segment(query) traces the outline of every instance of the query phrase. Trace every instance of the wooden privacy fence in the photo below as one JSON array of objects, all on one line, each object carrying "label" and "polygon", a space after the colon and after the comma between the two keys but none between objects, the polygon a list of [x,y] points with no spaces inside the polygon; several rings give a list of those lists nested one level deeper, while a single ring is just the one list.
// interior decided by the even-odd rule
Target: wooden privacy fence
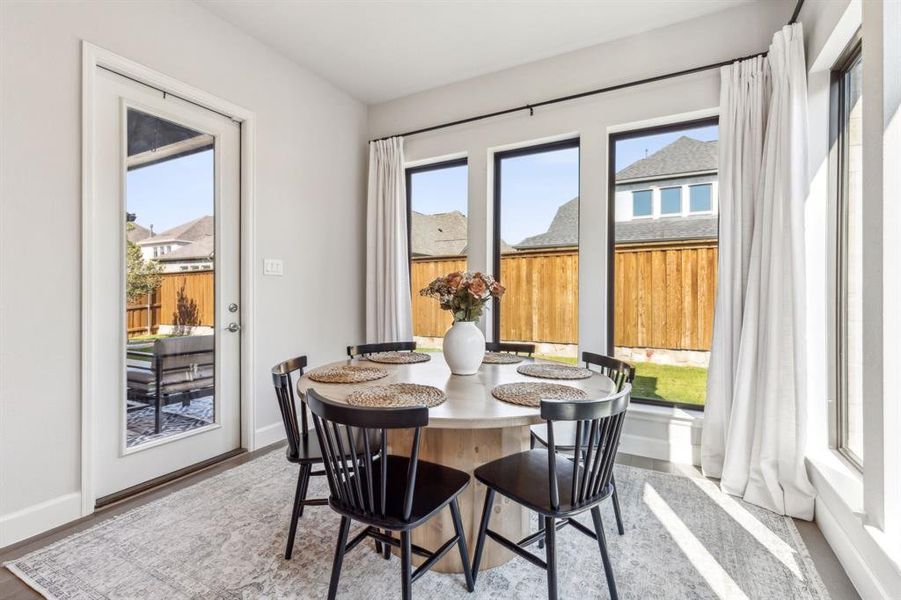
[{"label": "wooden privacy fence", "polygon": [[213,326],[215,314],[214,270],[167,273],[162,274],[160,285],[154,293],[128,305],[126,311],[126,326],[129,337],[158,333],[159,325],[176,325]]},{"label": "wooden privacy fence", "polygon": [[[615,258],[614,326],[615,346],[677,349],[682,350],[710,350],[716,280],[717,242],[662,245],[621,245],[616,247]],[[526,252],[504,255],[501,261],[501,282],[508,290],[501,304],[501,338],[505,340],[573,344],[578,343],[578,253],[572,249],[556,251]],[[440,310],[435,300],[421,297],[417,293],[435,277],[466,268],[466,260],[458,257],[414,258],[411,273],[414,336],[442,337],[453,320],[450,313]]]},{"label": "wooden privacy fence", "polygon": [[466,258],[452,257],[443,258],[414,259],[412,263],[411,276],[413,327],[414,335],[426,337],[442,337],[452,323],[452,317],[450,312],[441,310],[436,300],[420,296],[418,292],[425,287],[433,280],[438,277],[456,271],[464,271],[466,267]]},{"label": "wooden privacy fence", "polygon": [[614,342],[616,346],[708,351],[711,345],[716,283],[717,248],[716,242],[688,245],[617,247],[615,255],[614,286]]}]

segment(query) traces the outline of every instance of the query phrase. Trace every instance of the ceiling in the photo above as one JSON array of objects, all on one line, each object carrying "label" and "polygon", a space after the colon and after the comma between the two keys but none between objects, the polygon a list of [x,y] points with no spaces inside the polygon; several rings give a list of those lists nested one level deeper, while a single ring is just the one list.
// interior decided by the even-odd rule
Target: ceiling
[{"label": "ceiling", "polygon": [[427,0],[301,0],[197,0],[206,8],[366,103],[376,103],[635,34],[727,9],[754,0],[521,0],[517,1]]}]

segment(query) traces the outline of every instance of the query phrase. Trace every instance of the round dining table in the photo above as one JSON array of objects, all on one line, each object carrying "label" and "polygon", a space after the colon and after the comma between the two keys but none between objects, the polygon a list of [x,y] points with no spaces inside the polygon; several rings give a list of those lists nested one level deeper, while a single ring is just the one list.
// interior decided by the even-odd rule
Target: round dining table
[{"label": "round dining table", "polygon": [[[427,362],[400,364],[377,363],[361,358],[330,363],[326,367],[356,364],[384,369],[389,375],[373,381],[352,384],[315,382],[306,374],[297,381],[298,392],[303,395],[310,387],[329,400],[344,402],[351,393],[367,387],[398,383],[424,384],[443,390],[447,397],[445,402],[429,409],[429,423],[422,433],[419,459],[459,469],[472,475],[475,469],[487,462],[530,449],[530,426],[541,422],[538,408],[516,405],[496,399],[491,392],[497,385],[516,382],[551,382],[572,386],[585,391],[591,399],[611,395],[615,386],[611,379],[597,372],[587,379],[569,380],[542,379],[520,374],[516,370],[522,364],[550,361],[528,358],[517,364],[482,364],[478,372],[469,376],[453,375],[440,352],[435,352]],[[516,541],[526,536],[529,530],[529,513],[519,505],[499,495],[494,504],[490,528]],[[458,498],[470,553],[477,534],[486,487],[474,479]],[[413,543],[429,549],[436,549],[455,534],[449,511],[443,511],[413,531]],[[483,552],[482,569],[502,565],[515,555],[497,544],[488,543]],[[408,454],[413,432],[405,430],[389,431],[389,453]],[[451,552],[435,565],[435,569],[444,572],[462,572],[459,554]]]}]

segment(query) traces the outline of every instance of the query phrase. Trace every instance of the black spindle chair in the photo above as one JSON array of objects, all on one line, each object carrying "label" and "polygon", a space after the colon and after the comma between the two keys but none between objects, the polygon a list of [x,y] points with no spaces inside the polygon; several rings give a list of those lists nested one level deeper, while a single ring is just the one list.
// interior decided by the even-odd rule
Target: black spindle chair
[{"label": "black spindle chair", "polygon": [[416,350],[416,341],[409,341],[407,342],[388,342],[365,344],[356,345],[347,347],[347,354],[350,359],[354,358],[358,356],[365,356],[371,354],[386,352],[411,351]]},{"label": "black spindle chair", "polygon": [[[600,503],[613,493],[613,468],[621,431],[631,393],[631,384],[626,384],[620,392],[608,398],[572,401],[542,400],[540,405],[541,417],[546,420],[548,448],[530,450],[493,461],[476,469],[474,476],[488,487],[473,559],[472,578],[476,579],[486,536],[548,572],[548,598],[557,599],[556,531],[569,524],[598,542],[611,599],[618,598],[599,508]],[[539,514],[543,527],[516,543],[488,528],[495,496],[497,492]],[[555,439],[556,422],[577,424],[573,460],[558,457]],[[525,548],[543,538],[546,544],[546,561]],[[576,520],[575,516],[586,511],[591,511],[594,531]]]},{"label": "black spindle chair", "polygon": [[493,352],[499,352],[517,354],[523,353],[530,358],[535,352],[535,344],[527,343],[495,342],[486,342],[486,351]]},{"label": "black spindle chair", "polygon": [[318,439],[309,433],[307,413],[303,397],[297,404],[292,375],[300,377],[307,364],[307,356],[301,356],[281,362],[272,369],[273,382],[281,414],[285,428],[288,445],[286,451],[287,461],[301,465],[297,484],[285,555],[286,561],[292,557],[294,542],[298,521],[303,514],[304,507],[311,505],[327,505],[327,499],[316,499],[308,500],[306,496],[310,477],[324,475],[325,471],[312,471],[313,466],[323,461]]},{"label": "black spindle chair", "polygon": [[[399,547],[401,552],[402,599],[411,599],[412,584],[456,545],[459,549],[468,591],[473,589],[468,553],[457,498],[470,482],[468,473],[418,459],[422,428],[428,424],[429,414],[427,407],[375,408],[356,407],[329,401],[311,389],[306,394],[318,438],[325,455],[324,465],[330,488],[329,506],[342,516],[331,576],[328,599],[335,598],[344,555],[369,536],[386,545]],[[434,553],[411,543],[412,530],[427,521],[445,507],[449,506],[456,534]],[[413,438],[409,456],[388,455],[388,430],[413,429]],[[348,542],[351,521],[359,521],[367,526]],[[414,572],[411,565],[413,553],[426,559]],[[399,540],[390,532],[400,532]],[[369,447],[379,448],[374,454]],[[357,451],[362,444],[363,452]]]},{"label": "black spindle chair", "polygon": [[[588,369],[593,365],[598,367],[597,371],[611,379],[614,383],[616,392],[621,391],[626,384],[632,384],[635,377],[635,368],[629,363],[607,356],[589,352],[582,352],[582,359]],[[560,423],[555,433],[556,437],[555,441],[557,451],[567,455],[572,455],[576,440],[576,428],[575,423]],[[546,435],[546,427],[540,424],[530,427],[531,447],[547,447]],[[625,532],[617,491],[614,480],[612,480],[613,490],[611,497],[615,514],[618,533],[622,536]],[[539,542],[539,547],[543,547],[543,542]]]}]

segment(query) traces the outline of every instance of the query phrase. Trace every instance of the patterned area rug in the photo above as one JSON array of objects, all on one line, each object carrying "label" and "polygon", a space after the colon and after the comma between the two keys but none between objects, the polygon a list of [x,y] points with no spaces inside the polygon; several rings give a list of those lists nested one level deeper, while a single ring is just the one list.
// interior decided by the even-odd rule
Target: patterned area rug
[{"label": "patterned area rug", "polygon": [[194,398],[188,406],[183,406],[180,402],[163,407],[162,431],[158,434],[154,432],[155,424],[155,408],[149,407],[132,411],[127,413],[127,447],[132,447],[144,443],[202,427],[214,423],[214,397]]},{"label": "patterned area rug", "polygon": [[[8,564],[10,570],[48,598],[71,600],[107,598],[178,599],[325,598],[339,519],[326,507],[308,507],[301,521],[293,561],[282,558],[298,468],[286,462],[281,449],[260,458],[104,522]],[[690,599],[828,599],[828,595],[792,521],[720,493],[716,485],[704,479],[672,475],[617,465],[616,475],[626,524],[625,536],[617,536],[610,502],[601,508],[621,598]],[[545,572],[519,558],[480,574],[474,594],[466,593],[462,576],[430,572],[413,585],[415,597],[506,600],[547,598]],[[594,541],[569,527],[558,532],[559,596],[563,598],[608,598],[599,552]],[[338,597],[344,599],[399,598],[400,566],[396,556],[386,562],[375,554],[371,542],[359,546],[345,557]],[[325,495],[326,482],[320,476],[311,481],[311,498]]]}]

